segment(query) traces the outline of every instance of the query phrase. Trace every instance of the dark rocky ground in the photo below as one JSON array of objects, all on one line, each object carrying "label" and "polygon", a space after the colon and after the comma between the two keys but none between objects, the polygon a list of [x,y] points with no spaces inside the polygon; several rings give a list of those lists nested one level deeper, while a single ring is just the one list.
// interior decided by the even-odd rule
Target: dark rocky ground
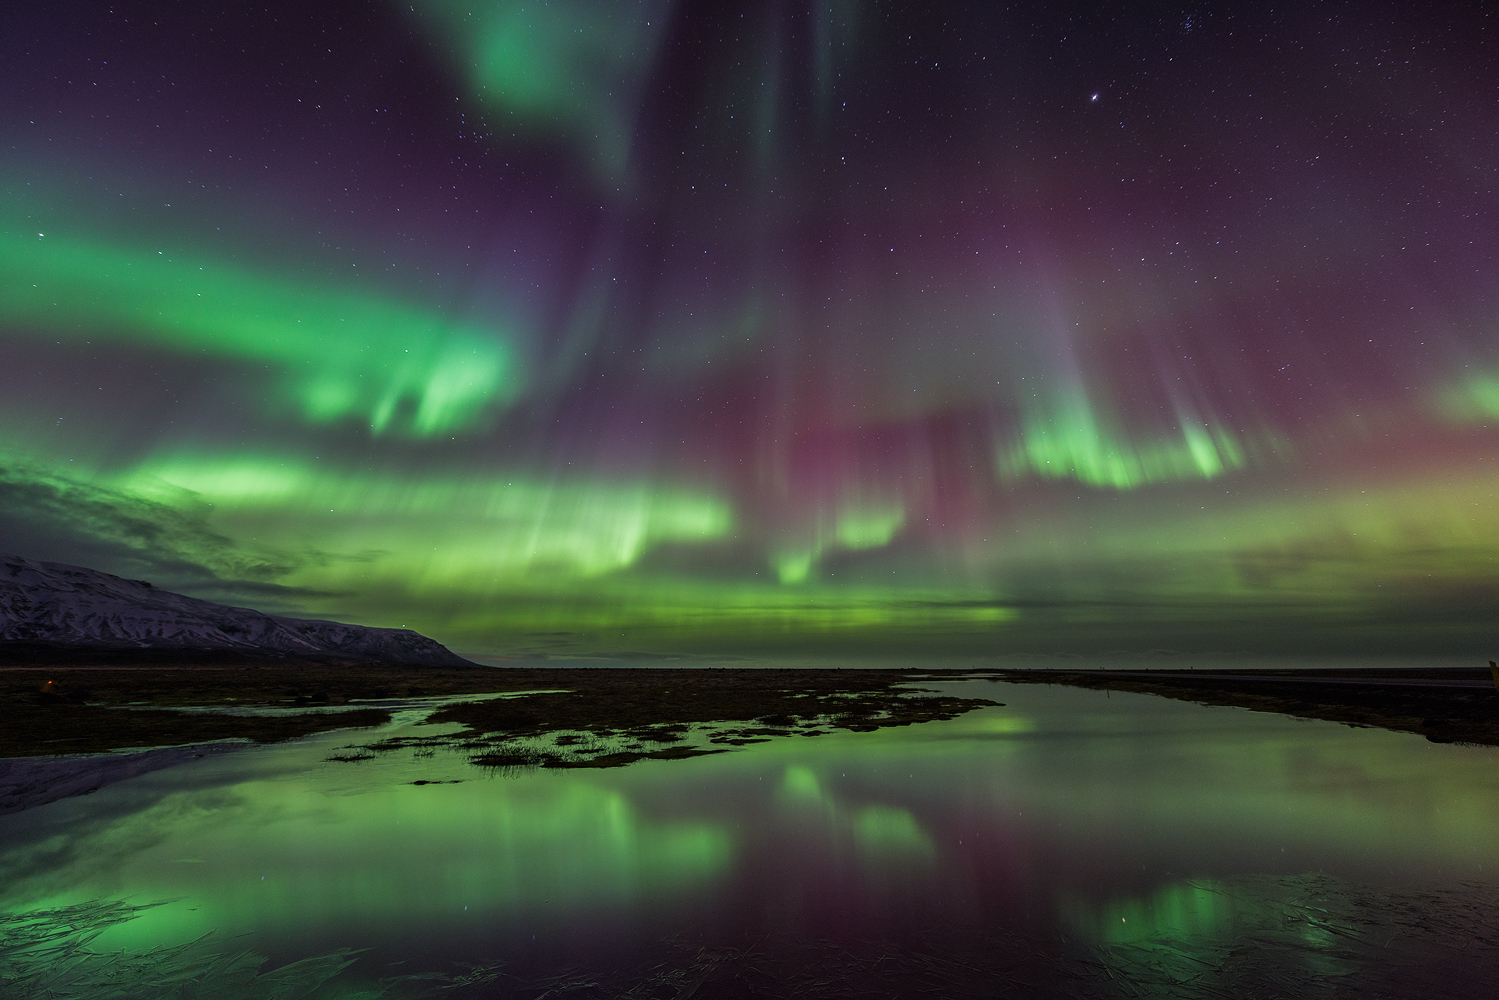
[{"label": "dark rocky ground", "polygon": [[[528,670],[537,689],[562,688],[520,698],[465,702],[439,709],[428,721],[460,723],[466,728],[462,735],[383,741],[358,748],[368,752],[439,745],[459,746],[480,766],[610,767],[645,759],[674,759],[718,752],[780,736],[815,736],[836,729],[863,731],[955,717],[976,707],[997,704],[987,699],[946,696],[922,691],[922,681],[967,677],[966,672],[875,669],[684,668],[614,668]],[[707,745],[684,742],[685,733],[694,726],[711,729]]]},{"label": "dark rocky ground", "polygon": [[[378,706],[333,712],[327,709],[370,700],[543,691],[524,698],[474,701],[440,708],[430,721],[463,724],[462,743],[492,765],[608,766],[646,757],[682,756],[707,751],[668,747],[593,756],[576,752],[513,760],[512,741],[567,730],[575,741],[592,737],[670,745],[692,724],[722,723],[714,741],[726,746],[777,736],[839,728],[861,730],[953,717],[989,701],[941,696],[912,697],[908,685],[918,678],[963,676],[955,671],[771,669],[710,669],[506,667],[416,667],[288,658],[262,659],[235,653],[153,655],[116,653],[77,656],[62,663],[38,663],[10,650],[9,665],[0,666],[0,757],[98,752],[239,738],[269,743],[333,729],[377,726],[389,720],[389,711]],[[302,709],[274,716],[226,714],[253,708]],[[217,712],[182,712],[186,707],[221,709]],[[395,749],[386,740],[371,749]]]}]

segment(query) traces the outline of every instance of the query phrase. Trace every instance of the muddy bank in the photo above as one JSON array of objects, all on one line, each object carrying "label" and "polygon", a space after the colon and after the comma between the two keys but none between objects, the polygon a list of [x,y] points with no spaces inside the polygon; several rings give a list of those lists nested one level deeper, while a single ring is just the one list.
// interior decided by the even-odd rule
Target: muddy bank
[{"label": "muddy bank", "polygon": [[0,759],[0,815],[17,812],[73,796],[91,793],[111,784],[154,771],[172,767],[190,760],[236,751],[251,744],[244,741],[226,741],[215,743],[96,755],[38,756]]},{"label": "muddy bank", "polygon": [[[376,706],[348,711],[351,702],[506,690],[502,671],[482,667],[424,668],[282,658],[270,659],[209,655],[197,660],[173,656],[163,663],[22,665],[0,668],[0,708],[6,723],[0,727],[0,757],[94,753],[137,747],[157,747],[237,739],[267,744],[335,729],[384,725],[391,717],[387,710]],[[302,710],[273,717],[226,714],[261,707]],[[225,710],[187,713],[173,709],[190,708]]]},{"label": "muddy bank", "polygon": [[534,766],[561,768],[620,766],[647,759],[677,759],[714,753],[779,737],[819,735],[837,729],[861,731],[953,718],[975,708],[997,704],[989,699],[946,696],[922,689],[922,680],[966,678],[968,672],[877,669],[682,668],[616,668],[530,671],[536,688],[556,687],[521,698],[456,703],[432,713],[429,722],[462,724],[463,731],[455,735],[390,739],[348,748],[356,752],[341,759],[399,749],[461,748],[475,764],[490,767]]},{"label": "muddy bank", "polygon": [[[716,741],[726,746],[781,735],[835,728],[862,730],[948,718],[992,702],[982,699],[914,695],[909,686],[923,678],[955,679],[967,672],[866,669],[455,667],[430,668],[295,661],[244,663],[214,659],[202,664],[175,662],[165,666],[25,666],[0,669],[0,702],[8,722],[0,731],[0,757],[96,753],[132,747],[155,747],[231,739],[272,742],[334,729],[383,725],[391,717],[386,707],[356,707],[381,700],[541,691],[524,698],[467,702],[437,710],[430,721],[462,724],[465,744],[504,755],[498,743],[561,731],[669,745],[685,727],[705,723],[743,724],[717,733]],[[682,756],[685,750],[656,747],[588,764],[626,763],[641,756]],[[258,707],[306,710],[269,717],[228,713]],[[562,755],[583,767],[578,753]],[[173,711],[185,707],[223,711]]]}]

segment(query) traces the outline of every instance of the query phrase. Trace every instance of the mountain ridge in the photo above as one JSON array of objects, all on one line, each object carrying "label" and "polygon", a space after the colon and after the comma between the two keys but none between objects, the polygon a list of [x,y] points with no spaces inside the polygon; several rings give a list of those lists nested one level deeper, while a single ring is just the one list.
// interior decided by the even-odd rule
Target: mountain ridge
[{"label": "mountain ridge", "polygon": [[277,656],[331,657],[410,665],[474,665],[436,641],[407,629],[378,628],[321,620],[292,618],[219,604],[165,591],[146,581],[131,580],[83,567],[34,560],[0,553],[0,643],[107,650],[224,651]]}]

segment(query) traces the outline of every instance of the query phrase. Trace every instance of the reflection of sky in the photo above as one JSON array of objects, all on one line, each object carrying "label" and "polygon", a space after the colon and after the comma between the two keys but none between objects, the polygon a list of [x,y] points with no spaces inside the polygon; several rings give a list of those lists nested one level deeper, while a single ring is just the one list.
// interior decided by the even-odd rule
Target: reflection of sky
[{"label": "reflection of sky", "polygon": [[[7,818],[0,830],[0,879],[8,908],[69,903],[108,894],[182,901],[151,912],[107,939],[120,946],[189,939],[205,931],[250,932],[282,952],[286,935],[321,945],[406,949],[441,940],[491,954],[532,932],[569,940],[594,933],[664,936],[687,929],[733,937],[775,932],[894,937],[914,928],[1015,928],[1044,934],[1052,922],[1114,942],[1172,930],[1205,935],[1232,916],[1221,898],[1182,881],[1312,872],[1379,885],[1495,884],[1499,794],[1492,750],[1433,745],[1417,737],[1125,695],[1026,686],[995,689],[1006,705],[955,720],[869,733],[778,740],[722,755],[603,771],[538,772],[491,779],[455,757],[388,756],[360,764],[321,763],[347,735],[246,752],[152,775]],[[459,784],[412,786],[415,779],[465,779]]]},{"label": "reflection of sky", "polygon": [[124,573],[211,598],[424,630],[464,651],[731,651],[1190,648],[1480,650],[1494,605],[1496,353],[1493,70],[1464,5],[1347,24],[1253,6],[1168,23],[1125,6],[1077,19],[1058,8],[903,13],[852,0],[799,9],[654,0],[290,5],[220,11],[69,3],[18,14],[0,41],[0,134],[0,548]]}]

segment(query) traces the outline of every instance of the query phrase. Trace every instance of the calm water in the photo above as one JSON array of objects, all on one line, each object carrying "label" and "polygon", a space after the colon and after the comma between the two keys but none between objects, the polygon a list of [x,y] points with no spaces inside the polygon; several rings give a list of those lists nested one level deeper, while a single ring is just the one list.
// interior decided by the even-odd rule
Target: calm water
[{"label": "calm water", "polygon": [[[254,953],[203,995],[278,995],[265,971],[320,955],[284,974],[330,995],[398,995],[589,996],[892,995],[1217,995],[1335,996],[1379,990],[1470,996],[1499,977],[1499,751],[1432,744],[1414,736],[1120,694],[970,681],[948,689],[1006,702],[947,723],[766,742],[721,755],[611,769],[486,774],[452,752],[417,758],[407,750],[356,763],[327,762],[349,733],[197,760],[0,819],[0,902],[10,914],[110,900],[160,904],[125,920],[98,916],[91,952],[113,954],[113,975],[200,982],[214,956]],[[82,958],[73,993],[102,996],[97,959]],[[26,951],[0,951],[0,977],[33,974]]]}]

